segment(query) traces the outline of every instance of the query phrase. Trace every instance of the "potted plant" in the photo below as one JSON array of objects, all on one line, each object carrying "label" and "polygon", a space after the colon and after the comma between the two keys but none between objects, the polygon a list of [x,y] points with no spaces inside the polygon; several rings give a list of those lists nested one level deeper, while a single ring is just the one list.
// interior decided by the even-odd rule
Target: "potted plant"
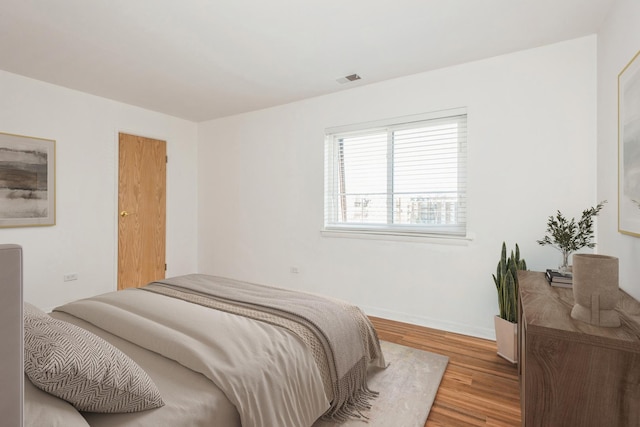
[{"label": "potted plant", "polygon": [[580,220],[576,222],[575,218],[568,219],[558,210],[556,216],[549,216],[546,229],[547,235],[541,240],[536,240],[539,245],[550,245],[559,250],[562,254],[562,265],[558,268],[563,273],[570,270],[568,263],[571,253],[584,247],[592,248],[596,245],[592,241],[594,236],[593,229],[593,220],[598,214],[606,202],[606,199],[594,207],[584,210]]},{"label": "potted plant", "polygon": [[520,252],[517,243],[515,246],[515,254],[513,250],[508,258],[507,255],[506,242],[503,241],[500,260],[498,264],[496,273],[493,277],[498,294],[498,302],[500,314],[495,316],[495,321],[496,339],[498,350],[497,354],[513,363],[517,362],[517,312],[518,284],[517,271],[527,269],[525,260],[520,258]]}]

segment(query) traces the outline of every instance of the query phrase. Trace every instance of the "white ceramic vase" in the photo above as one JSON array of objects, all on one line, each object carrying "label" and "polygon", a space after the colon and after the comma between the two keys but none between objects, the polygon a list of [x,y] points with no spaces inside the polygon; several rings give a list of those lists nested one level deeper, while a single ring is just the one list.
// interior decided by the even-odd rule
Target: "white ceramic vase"
[{"label": "white ceramic vase", "polygon": [[494,319],[497,347],[497,354],[512,363],[517,363],[518,354],[517,353],[517,323],[513,323],[503,319],[496,315]]}]

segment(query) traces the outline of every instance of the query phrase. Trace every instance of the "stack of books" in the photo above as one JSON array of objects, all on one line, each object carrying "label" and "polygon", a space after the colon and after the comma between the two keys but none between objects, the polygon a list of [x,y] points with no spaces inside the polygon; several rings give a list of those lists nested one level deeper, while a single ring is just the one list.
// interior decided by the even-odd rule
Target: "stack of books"
[{"label": "stack of books", "polygon": [[563,273],[557,270],[547,269],[545,275],[547,280],[551,286],[568,288],[572,288],[572,273],[568,272]]}]

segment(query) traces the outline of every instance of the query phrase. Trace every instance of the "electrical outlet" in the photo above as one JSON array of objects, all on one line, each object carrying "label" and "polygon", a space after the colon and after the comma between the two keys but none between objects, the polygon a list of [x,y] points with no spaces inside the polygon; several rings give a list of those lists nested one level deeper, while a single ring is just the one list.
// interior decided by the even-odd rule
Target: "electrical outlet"
[{"label": "electrical outlet", "polygon": [[290,269],[290,273],[294,274],[298,274],[299,273],[299,269],[296,267],[291,267]]},{"label": "electrical outlet", "polygon": [[78,273],[71,273],[63,275],[63,279],[65,282],[69,281],[73,281],[78,280]]}]

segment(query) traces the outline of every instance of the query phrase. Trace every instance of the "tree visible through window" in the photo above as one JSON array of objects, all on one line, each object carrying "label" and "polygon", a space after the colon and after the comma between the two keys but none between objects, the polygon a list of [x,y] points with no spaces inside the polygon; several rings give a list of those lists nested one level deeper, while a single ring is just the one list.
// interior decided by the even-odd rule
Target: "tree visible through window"
[{"label": "tree visible through window", "polygon": [[328,132],[326,140],[325,215],[325,229],[394,233],[466,235],[466,114],[457,111],[455,115],[443,115],[439,117],[417,120],[413,117],[393,123],[343,131]]}]

